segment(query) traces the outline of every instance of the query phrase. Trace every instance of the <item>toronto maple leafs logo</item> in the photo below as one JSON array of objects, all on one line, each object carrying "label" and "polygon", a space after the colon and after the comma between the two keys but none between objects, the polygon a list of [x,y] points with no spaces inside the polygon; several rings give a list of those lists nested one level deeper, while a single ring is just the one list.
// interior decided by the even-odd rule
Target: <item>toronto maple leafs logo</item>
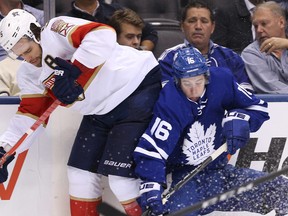
[{"label": "toronto maple leafs logo", "polygon": [[185,137],[182,149],[184,154],[186,155],[187,165],[197,165],[201,163],[202,162],[215,151],[214,146],[214,142],[216,130],[216,126],[215,124],[211,125],[207,128],[206,132],[204,131],[204,127],[200,122],[196,121],[190,128],[186,138]]}]

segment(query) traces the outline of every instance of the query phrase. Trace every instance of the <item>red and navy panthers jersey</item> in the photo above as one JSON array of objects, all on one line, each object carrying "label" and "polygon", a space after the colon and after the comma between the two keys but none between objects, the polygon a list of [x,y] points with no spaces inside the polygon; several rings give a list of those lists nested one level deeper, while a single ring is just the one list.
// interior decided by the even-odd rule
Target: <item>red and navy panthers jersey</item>
[{"label": "red and navy panthers jersey", "polygon": [[[267,103],[256,97],[241,87],[235,80],[231,72],[222,68],[210,67],[210,82],[206,86],[205,91],[198,101],[194,102],[188,99],[176,83],[171,79],[164,87],[154,108],[154,116],[148,128],[142,136],[134,153],[134,157],[137,164],[136,168],[136,172],[139,177],[144,180],[165,183],[166,179],[166,165],[173,167],[186,165],[199,164],[223,144],[222,129],[222,121],[227,111],[237,111],[240,113],[244,113],[250,116],[249,124],[251,133],[257,131],[264,122],[269,119],[267,107]],[[215,166],[218,163],[226,163],[227,154],[224,154],[213,162]]]}]

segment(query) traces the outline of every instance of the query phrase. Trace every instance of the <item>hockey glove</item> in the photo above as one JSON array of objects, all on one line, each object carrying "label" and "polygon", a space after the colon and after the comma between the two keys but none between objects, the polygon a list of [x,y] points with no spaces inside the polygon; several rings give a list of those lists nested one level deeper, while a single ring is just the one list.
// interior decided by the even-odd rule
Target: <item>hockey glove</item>
[{"label": "hockey glove", "polygon": [[83,89],[76,81],[76,79],[80,76],[81,72],[77,67],[63,59],[57,57],[56,59],[55,57],[55,63],[59,66],[56,66],[54,71],[55,79],[54,85],[52,89],[53,94],[57,97],[58,100],[65,104],[71,104],[77,100],[80,94],[82,94],[84,90]]},{"label": "hockey glove", "polygon": [[164,206],[162,202],[162,194],[164,189],[163,188],[159,183],[155,182],[142,182],[140,188],[140,193],[141,197],[140,198],[140,203],[141,207],[145,212],[145,209],[149,209],[151,211],[151,215],[160,215],[164,213]]},{"label": "hockey glove", "polygon": [[[10,162],[16,157],[13,155],[9,156],[3,165],[0,169],[0,183],[1,183],[5,182],[8,178],[8,172],[7,167]],[[3,147],[0,147],[0,157],[2,158],[6,152]]]},{"label": "hockey glove", "polygon": [[250,117],[247,115],[242,113],[232,112],[227,117],[223,119],[223,134],[226,139],[227,143],[227,150],[229,154],[233,155],[236,151],[244,146],[248,141],[250,137],[250,129],[249,122],[248,122]]}]

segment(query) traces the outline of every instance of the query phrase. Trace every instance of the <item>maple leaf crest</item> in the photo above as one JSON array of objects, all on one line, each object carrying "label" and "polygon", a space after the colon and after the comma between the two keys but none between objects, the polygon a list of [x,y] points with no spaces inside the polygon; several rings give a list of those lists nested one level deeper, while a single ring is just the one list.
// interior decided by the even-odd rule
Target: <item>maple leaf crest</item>
[{"label": "maple leaf crest", "polygon": [[202,162],[215,151],[214,146],[214,142],[216,130],[216,125],[214,124],[210,125],[207,129],[205,133],[204,128],[204,127],[200,122],[196,121],[190,128],[186,138],[184,139],[183,146],[183,153],[186,155],[187,165],[197,165],[201,163]]}]

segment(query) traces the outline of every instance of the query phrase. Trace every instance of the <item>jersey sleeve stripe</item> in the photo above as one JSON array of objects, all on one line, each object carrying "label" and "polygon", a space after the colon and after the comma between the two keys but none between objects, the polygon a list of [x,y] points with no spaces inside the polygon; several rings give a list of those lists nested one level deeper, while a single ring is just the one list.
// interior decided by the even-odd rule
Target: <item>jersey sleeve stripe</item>
[{"label": "jersey sleeve stripe", "polygon": [[156,145],[155,141],[149,136],[147,134],[143,134],[142,137],[148,141],[159,153],[162,157],[162,159],[163,157],[166,161],[168,157],[168,154]]},{"label": "jersey sleeve stripe", "polygon": [[140,147],[136,147],[135,152],[136,152],[140,153],[144,155],[148,155],[150,157],[156,158],[162,160],[162,158],[160,154],[155,152],[151,152],[144,149]]}]

